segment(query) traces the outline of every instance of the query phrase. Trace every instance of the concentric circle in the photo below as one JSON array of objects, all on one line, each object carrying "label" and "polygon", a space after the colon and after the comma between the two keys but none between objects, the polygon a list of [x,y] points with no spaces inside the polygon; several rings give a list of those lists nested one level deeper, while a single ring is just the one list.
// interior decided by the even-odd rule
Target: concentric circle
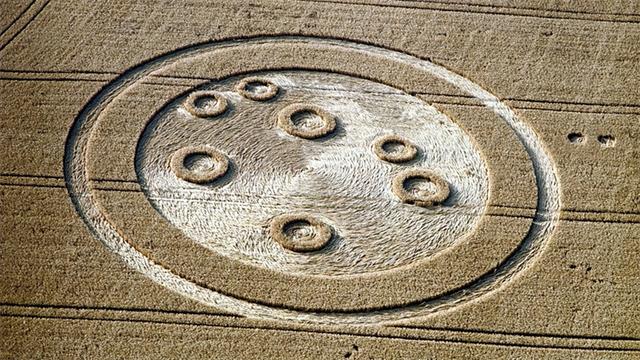
[{"label": "concentric circle", "polygon": [[[212,182],[222,177],[227,173],[229,162],[226,156],[212,147],[208,146],[188,146],[176,151],[171,158],[170,165],[174,173],[180,178],[187,181],[198,184],[203,184]],[[204,162],[208,162],[203,169],[192,168],[186,165],[190,158],[195,158],[198,157],[204,158]]]},{"label": "concentric circle", "polygon": [[[346,75],[317,71],[280,70],[261,72],[260,76],[278,80],[282,95],[270,103],[257,103],[241,97],[232,98],[235,111],[215,122],[193,121],[178,109],[184,94],[165,104],[149,122],[138,143],[136,169],[144,194],[156,211],[191,240],[214,253],[230,259],[286,274],[335,277],[388,271],[420,262],[465,240],[481,220],[489,198],[488,170],[479,150],[465,132],[438,110],[411,95],[377,82]],[[393,193],[391,180],[398,171],[392,163],[381,161],[371,150],[373,140],[390,137],[393,132],[396,138],[415,138],[420,147],[427,150],[420,159],[414,159],[412,165],[437,170],[451,183],[453,195],[447,205],[428,209],[404,206]],[[163,159],[195,140],[213,146],[233,158],[236,166],[233,178],[223,185],[203,189],[185,183],[166,167]],[[264,230],[264,224],[280,214],[310,212],[329,221],[340,234],[325,251],[303,256],[287,251],[273,242]],[[340,119],[342,125],[332,133],[315,141],[296,141],[297,137],[273,125],[273,114],[286,114],[287,119],[298,111],[307,112],[295,121],[302,130],[317,129],[327,125],[319,115],[306,111],[311,103]],[[233,91],[237,76],[204,84],[199,88],[225,93]],[[322,90],[340,87],[345,90],[334,94]],[[404,116],[398,114],[398,103],[403,105]],[[361,96],[373,91],[380,95],[373,97]]]},{"label": "concentric circle", "polygon": [[330,226],[314,216],[309,214],[302,213],[298,214],[284,214],[276,217],[271,221],[270,232],[272,237],[286,249],[297,252],[308,252],[320,250],[328,244],[332,236],[332,231]]},{"label": "concentric circle", "polygon": [[263,77],[259,77],[248,77],[243,79],[237,84],[236,89],[237,92],[244,97],[256,101],[264,101],[272,99],[277,95],[279,90],[278,86],[268,79]]},{"label": "concentric circle", "polygon": [[[408,169],[394,176],[392,186],[393,191],[402,202],[423,207],[430,207],[442,203],[449,197],[450,191],[449,186],[444,178],[432,171],[423,169]],[[426,183],[427,188],[423,188]],[[410,184],[414,181],[414,185]]]},{"label": "concentric circle", "polygon": [[[306,139],[316,139],[327,135],[333,132],[336,126],[336,121],[333,115],[317,105],[311,104],[291,104],[282,109],[278,114],[278,126],[291,135]],[[306,123],[303,119],[309,117],[309,115],[318,117],[321,123],[317,125]]]},{"label": "concentric circle", "polygon": [[212,91],[196,91],[189,95],[184,103],[184,107],[188,112],[197,117],[207,118],[208,117],[214,117],[222,114],[226,111],[228,106],[227,99],[220,93]]},{"label": "concentric circle", "polygon": [[373,151],[381,160],[396,163],[401,163],[410,161],[416,158],[418,151],[416,147],[412,142],[405,138],[394,134],[395,135],[388,135],[377,138],[373,144]]},{"label": "concentric circle", "polygon": [[[96,237],[130,266],[166,288],[203,303],[247,316],[309,322],[338,323],[380,323],[426,315],[463,304],[495,291],[505,285],[519,273],[525,270],[543,250],[557,223],[560,204],[558,180],[553,161],[533,130],[496,97],[469,80],[429,61],[398,52],[343,40],[282,36],[203,44],[173,52],[131,69],[102,89],[82,110],[70,131],[65,150],[65,178],[69,194],[79,214]],[[225,66],[205,68],[218,72],[213,78],[222,78],[252,71],[282,69],[288,66],[350,74],[368,79],[376,78],[399,89],[409,89],[409,81],[403,76],[410,71],[443,82],[478,100],[511,130],[530,159],[538,198],[535,213],[527,231],[514,247],[499,243],[485,244],[488,239],[459,241],[445,253],[440,253],[411,266],[345,279],[302,277],[300,284],[325,284],[326,293],[314,293],[321,302],[314,302],[306,289],[294,288],[306,306],[285,305],[288,298],[297,301],[285,286],[263,296],[286,296],[276,302],[258,299],[222,289],[229,285],[225,273],[218,284],[207,284],[205,278],[176,268],[182,261],[173,261],[163,247],[138,251],[131,243],[144,247],[126,222],[120,221],[109,202],[101,202],[102,195],[93,192],[89,175],[91,166],[100,156],[101,148],[90,146],[96,125],[114,118],[109,114],[110,106],[149,75],[159,71],[182,71],[197,62],[208,61],[209,57],[239,56],[248,49],[283,55],[278,60],[263,55],[255,65],[234,68],[234,62],[217,62]],[[385,293],[395,303],[369,307],[380,298],[365,296],[344,299],[355,305],[337,312],[333,306],[324,307],[323,303],[331,294],[334,283],[339,288],[347,282],[359,284],[361,293]],[[348,127],[355,119],[364,125],[368,119],[349,109],[350,118],[341,119],[340,131],[325,144],[357,131],[358,127]],[[469,271],[452,273],[448,257],[450,253],[461,259],[458,249],[474,247],[474,261],[464,261],[456,265],[466,267]],[[355,66],[357,59],[386,63],[385,69],[404,69],[385,73],[375,73],[380,66]],[[135,153],[138,148],[126,149],[117,155],[126,156],[130,164],[126,171],[135,170]],[[318,162],[305,163],[295,170],[303,173],[315,165],[323,165],[336,159],[335,155]],[[156,115],[162,116],[158,108],[152,109],[142,118],[132,120],[145,125]],[[288,65],[287,61],[302,50],[313,56],[296,58],[296,63]],[[425,274],[434,274],[443,281],[421,282]],[[407,292],[400,290],[407,283],[413,288],[426,289]],[[477,232],[491,219],[484,217],[476,227]],[[273,279],[286,278],[272,270]],[[486,230],[492,239],[500,235]],[[163,103],[173,103],[174,94]],[[192,256],[199,263],[207,259]],[[226,256],[217,257],[210,252],[217,262]],[[184,242],[185,248],[198,248]],[[209,144],[226,153],[227,149]],[[242,164],[238,164],[238,174],[242,172]],[[267,271],[262,279],[271,279]],[[343,148],[334,154],[344,155]],[[448,171],[437,171],[444,177]],[[338,175],[341,167],[333,167]],[[492,249],[499,249],[500,253],[491,253]],[[411,299],[402,302],[402,295]],[[148,186],[143,180],[141,188]],[[338,110],[343,104],[335,104]],[[443,205],[450,206],[448,199]],[[142,210],[148,205],[140,204]]]}]

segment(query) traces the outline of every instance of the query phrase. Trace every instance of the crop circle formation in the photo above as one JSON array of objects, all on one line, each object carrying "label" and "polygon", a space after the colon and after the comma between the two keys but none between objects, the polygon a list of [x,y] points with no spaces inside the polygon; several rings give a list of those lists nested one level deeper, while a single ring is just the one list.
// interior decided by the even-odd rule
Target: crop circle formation
[{"label": "crop circle formation", "polygon": [[[428,207],[439,204],[446,200],[449,196],[450,192],[447,182],[439,175],[431,171],[423,169],[409,169],[397,174],[393,179],[393,183],[392,187],[393,191],[398,197],[402,201],[409,204],[413,204],[424,207]],[[425,188],[425,184],[434,189]],[[419,186],[412,186],[412,182],[417,185]]]},{"label": "crop circle formation", "polygon": [[374,140],[373,149],[376,155],[382,160],[394,163],[401,163],[410,161],[416,158],[418,150],[412,142],[402,137],[395,135],[387,135]]},{"label": "crop circle formation", "polygon": [[184,104],[184,105],[188,112],[197,117],[214,117],[224,113],[227,109],[228,105],[227,100],[222,94],[212,91],[197,91],[189,95]]},{"label": "crop circle formation", "polygon": [[276,217],[272,220],[270,228],[271,236],[285,248],[297,252],[306,252],[315,251],[320,249],[328,244],[332,236],[332,231],[330,227],[319,219],[309,214],[285,214]]},{"label": "crop circle formation", "polygon": [[260,77],[248,77],[243,79],[237,84],[236,89],[237,92],[246,98],[257,101],[264,101],[272,99],[277,95],[279,90],[278,86],[268,79]]},{"label": "crop circle formation", "polygon": [[[81,111],[70,130],[65,150],[65,183],[76,210],[94,236],[132,268],[166,288],[207,305],[252,317],[308,322],[358,324],[390,322],[430,314],[464,304],[498,290],[537,259],[557,224],[560,205],[559,186],[554,162],[533,129],[500,100],[470,80],[432,62],[396,51],[343,40],[289,36],[281,36],[207,43],[177,50],[133,68],[104,87]],[[494,199],[489,180],[491,168],[471,136],[443,112],[410,94],[411,82],[393,73],[398,67],[452,86],[481,102],[499,124],[513,132],[515,142],[530,159],[537,199],[535,212],[520,237],[505,245],[474,237],[480,228],[492,234],[486,209]],[[157,74],[175,75],[189,74],[205,80],[189,89],[167,91],[157,102],[144,105],[126,120],[115,109],[127,106],[128,88],[145,91],[144,80]],[[133,174],[140,187],[139,194],[97,193],[89,176],[98,168],[124,180]],[[120,143],[100,138],[97,125],[119,128],[124,120],[131,131]],[[256,55],[253,71],[236,70],[226,57],[245,51]],[[154,226],[144,231],[129,228],[134,217],[144,214]],[[99,165],[107,152],[116,165],[103,170]],[[116,211],[119,201],[128,201],[135,212]],[[386,66],[356,66],[372,59]],[[355,285],[362,296],[353,298],[347,290]],[[331,53],[331,63],[323,63],[320,55]],[[246,285],[254,279],[267,279],[271,281]],[[468,259],[468,246],[474,246],[473,259]]]},{"label": "crop circle formation", "polygon": [[[327,135],[334,131],[336,126],[336,121],[333,115],[316,105],[310,104],[301,104],[297,103],[289,105],[281,110],[278,115],[278,126],[291,135],[306,139],[316,139]],[[318,117],[321,123],[315,127],[313,124],[307,124],[299,118],[307,117],[310,115],[313,117]]]},{"label": "crop circle formation", "polygon": [[[171,158],[171,168],[177,176],[185,180],[193,183],[202,184],[211,182],[223,176],[227,173],[229,162],[225,155],[213,148],[208,146],[189,146],[176,151]],[[199,157],[203,158],[206,163],[203,169],[192,169],[186,164],[190,158],[194,158]]]}]

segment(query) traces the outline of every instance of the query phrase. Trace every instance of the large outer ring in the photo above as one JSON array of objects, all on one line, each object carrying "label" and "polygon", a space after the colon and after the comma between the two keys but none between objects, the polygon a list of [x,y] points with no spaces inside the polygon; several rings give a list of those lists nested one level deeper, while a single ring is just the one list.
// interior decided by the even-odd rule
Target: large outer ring
[{"label": "large outer ring", "polygon": [[[557,172],[551,158],[533,130],[516,116],[514,112],[496,97],[469,80],[439,65],[399,52],[363,44],[341,40],[293,36],[281,36],[216,42],[197,45],[164,55],[133,68],[107,85],[89,101],[75,120],[68,136],[65,148],[64,167],[65,180],[69,194],[76,209],[94,235],[111,251],[117,254],[130,266],[160,284],[183,295],[208,305],[229,309],[240,314],[255,317],[323,323],[376,323],[397,321],[418,316],[422,316],[463,304],[478,298],[501,287],[529,265],[543,251],[545,242],[552,234],[558,222],[560,206],[560,193]],[[343,48],[384,56],[420,69],[449,83],[468,94],[476,98],[502,118],[513,131],[526,150],[532,163],[538,191],[537,208],[529,231],[516,250],[505,259],[496,269],[479,277],[465,287],[453,290],[443,296],[408,306],[362,312],[344,313],[318,313],[278,308],[253,303],[216,292],[193,283],[152,262],[123,239],[116,228],[109,222],[91,195],[85,157],[92,129],[97,122],[99,115],[115,97],[123,91],[127,85],[171,63],[177,58],[194,55],[211,50],[274,42],[312,42],[328,47]]]}]

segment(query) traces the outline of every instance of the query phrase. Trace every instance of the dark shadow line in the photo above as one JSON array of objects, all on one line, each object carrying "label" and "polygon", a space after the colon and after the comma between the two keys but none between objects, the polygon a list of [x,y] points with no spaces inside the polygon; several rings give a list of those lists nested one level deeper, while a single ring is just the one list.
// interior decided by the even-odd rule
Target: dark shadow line
[{"label": "dark shadow line", "polygon": [[[501,99],[503,101],[512,101],[538,103],[542,104],[555,105],[590,106],[640,108],[640,104],[626,103],[611,103],[581,102],[561,100],[531,99],[509,97]],[[38,70],[34,71],[1,69],[0,72],[11,72],[27,74],[91,74],[114,75],[121,75],[121,73],[113,72],[100,72],[88,70],[52,71],[44,71]],[[531,110],[545,110],[563,112],[594,113],[600,113],[628,115],[636,115],[640,113],[624,112],[575,110],[548,108],[540,108],[520,106],[515,106],[513,108]],[[114,79],[107,79],[103,80],[97,79],[67,78],[12,78],[2,78],[2,80],[57,81],[74,81],[109,82]],[[437,96],[455,98],[475,99],[472,96],[463,94],[454,94],[432,93],[416,91],[406,92],[413,96]],[[180,80],[190,80],[213,81],[217,79],[199,77],[155,74],[150,77]],[[433,103],[439,103],[464,106],[482,106],[479,104],[474,104],[437,101]],[[146,84],[158,85],[175,86],[173,84],[146,82]],[[326,90],[324,89],[314,89],[315,90]]]},{"label": "dark shadow line", "polygon": [[542,8],[495,5],[467,2],[458,2],[450,1],[450,2],[430,0],[402,0],[408,2],[419,3],[421,2],[438,4],[445,5],[452,5],[476,7],[481,7],[497,9],[522,10],[543,12],[562,13],[584,15],[592,15],[615,16],[627,16],[631,17],[638,16],[638,14],[624,13],[614,13],[592,12],[573,10],[562,10]]},{"label": "dark shadow line", "polygon": [[38,81],[61,82],[98,82],[105,83],[110,80],[89,79],[75,78],[37,78],[15,77],[0,77],[0,80],[21,81]]},{"label": "dark shadow line", "polygon": [[32,0],[30,4],[24,8],[16,18],[6,27],[0,32],[0,38],[20,19],[34,4],[37,0]]},{"label": "dark shadow line", "polygon": [[[439,331],[447,332],[479,334],[532,337],[541,337],[565,339],[580,340],[619,341],[640,341],[639,337],[615,336],[579,335],[544,333],[513,332],[493,330],[471,329],[452,327],[437,327],[423,326],[401,325],[386,325],[383,327],[398,328],[404,328],[414,330]],[[244,316],[228,313],[215,313],[203,311],[179,310],[154,309],[142,307],[131,307],[127,308],[117,307],[86,306],[72,305],[45,304],[0,303],[1,306],[24,308],[54,309],[59,310],[88,310],[105,311],[128,312],[155,313],[160,313],[174,315],[199,315],[219,317],[248,318]]]},{"label": "dark shadow line", "polygon": [[14,173],[0,173],[0,176],[5,177],[16,177],[37,178],[58,179],[63,180],[64,178],[63,176],[49,175],[26,174]]},{"label": "dark shadow line", "polygon": [[443,331],[461,333],[498,335],[511,336],[518,336],[540,338],[554,338],[576,340],[588,340],[611,341],[640,341],[640,338],[636,337],[616,336],[579,335],[544,333],[531,333],[514,331],[514,332],[490,330],[457,328],[453,327],[449,328],[445,327],[428,327],[405,325],[389,325],[390,327],[411,329],[416,330]]},{"label": "dark shadow line", "polygon": [[298,0],[304,2],[346,5],[367,6],[385,8],[396,8],[416,10],[424,10],[438,12],[450,12],[468,14],[476,14],[489,15],[506,16],[532,18],[555,20],[591,21],[596,22],[620,23],[635,24],[640,23],[640,20],[636,21],[630,20],[597,19],[578,18],[555,16],[550,16],[527,14],[507,13],[503,12],[471,10],[466,10],[448,9],[423,6],[410,6],[398,4],[359,3],[351,2],[346,3],[344,2],[332,0]]},{"label": "dark shadow line", "polygon": [[93,190],[105,191],[114,192],[129,192],[142,193],[142,190],[134,189],[118,189],[110,187],[94,187]]},{"label": "dark shadow line", "polygon": [[[573,209],[566,209],[562,208],[561,212],[576,214],[591,214],[614,215],[640,215],[638,212],[589,209],[585,210]],[[32,178],[37,179],[41,178],[46,179],[64,180],[63,176],[45,175],[19,174],[13,173],[0,173],[0,177]],[[119,179],[96,178],[89,181],[98,182],[107,182],[131,184],[138,184],[138,181]],[[598,220],[584,219],[573,219],[565,217],[561,215],[562,220],[593,222],[604,222],[627,223],[636,223],[637,221]],[[64,185],[36,184],[8,183],[0,183],[0,185],[9,186],[21,186],[44,187],[64,187]],[[504,205],[499,205],[489,204],[488,208],[497,208],[519,210],[536,210],[532,207],[528,207]],[[118,189],[106,186],[94,187],[95,190],[110,191],[138,192],[141,190],[135,189]],[[490,214],[496,216],[517,217],[530,218],[525,216],[512,215],[508,214]]]},{"label": "dark shadow line", "polygon": [[[518,110],[544,111],[553,112],[569,113],[592,114],[617,115],[640,115],[640,112],[636,112],[628,111],[630,112],[625,112],[610,110],[601,111],[591,110],[580,110],[560,109],[546,108],[542,107],[536,108],[537,107],[515,106],[515,105],[511,108]],[[454,104],[464,106],[466,105],[460,104]]]},{"label": "dark shadow line", "polygon": [[52,0],[47,0],[44,4],[24,26],[15,34],[3,45],[0,45],[0,53],[19,35],[36,19],[47,6],[50,2]]},{"label": "dark shadow line", "polygon": [[502,99],[502,101],[517,101],[538,103],[551,104],[575,105],[590,106],[620,107],[629,107],[640,108],[640,104],[634,104],[608,103],[586,102],[581,102],[561,100],[532,99],[512,98],[507,97]]},{"label": "dark shadow line", "polygon": [[219,325],[197,322],[168,321],[139,319],[123,320],[125,319],[99,318],[92,318],[64,315],[29,315],[0,313],[0,316],[8,317],[38,319],[57,320],[86,321],[99,321],[123,323],[142,323],[160,325],[196,326],[219,329],[250,330],[259,330],[286,333],[304,333],[309,334],[332,335],[368,338],[395,340],[435,342],[435,343],[492,346],[506,348],[517,348],[563,350],[616,352],[640,352],[640,349],[632,348],[615,348],[599,346],[595,347],[539,344],[506,343],[495,341],[461,340],[444,339],[405,335],[388,335],[355,333],[343,331],[339,331],[308,329],[280,326],[261,326]]},{"label": "dark shadow line", "polygon": [[140,307],[113,307],[91,306],[68,305],[48,304],[31,304],[9,303],[0,303],[0,306],[24,308],[52,309],[61,310],[89,310],[102,311],[125,312],[158,313],[176,315],[201,315],[227,317],[242,318],[244,316],[228,313],[219,313],[200,311],[155,309]]},{"label": "dark shadow line", "polygon": [[[640,112],[624,112],[611,110],[597,111],[579,110],[561,109],[546,107],[538,107],[540,108],[512,105],[511,108],[515,110],[521,110],[544,111],[552,112],[569,113],[594,114],[615,115],[640,115]],[[463,103],[452,101],[444,102],[446,101],[432,101],[431,104],[449,105],[465,107],[484,107],[484,105],[480,104]]]},{"label": "dark shadow line", "polygon": [[569,218],[561,216],[559,219],[562,221],[578,222],[591,223],[601,223],[624,224],[636,224],[640,223],[640,220],[622,220],[600,219],[591,219]]},{"label": "dark shadow line", "polygon": [[107,182],[124,183],[139,184],[138,181],[133,180],[119,179],[98,178],[91,178],[90,181],[99,182]]},{"label": "dark shadow line", "polygon": [[116,76],[121,75],[121,73],[115,72],[106,72],[90,70],[35,70],[13,69],[0,69],[0,72],[26,74],[83,74],[106,75],[111,75]]},{"label": "dark shadow line", "polygon": [[564,212],[581,213],[591,213],[606,214],[627,215],[640,215],[640,213],[631,211],[622,211],[600,210],[596,209],[592,210],[588,210],[570,209],[562,209],[560,210]]},{"label": "dark shadow line", "polygon": [[0,186],[7,186],[12,187],[10,186],[19,187],[28,187],[35,188],[39,187],[46,188],[61,188],[63,189],[67,186],[63,184],[59,185],[36,184],[31,184],[11,183],[6,183],[0,182]]},{"label": "dark shadow line", "polygon": [[[572,218],[561,215],[559,219],[563,221],[597,223],[635,224],[640,223],[640,220],[622,220],[600,219],[588,219]],[[38,188],[65,188],[66,185],[29,184],[13,183],[4,183],[0,182],[0,186],[8,186]],[[100,186],[102,187],[94,187],[93,190],[115,192],[124,192],[141,193],[143,190],[135,189],[119,189]],[[521,215],[511,214],[491,213],[486,213],[487,216],[512,218],[531,219],[534,217]],[[616,213],[603,212],[602,214],[611,214],[615,215]],[[629,213],[629,215],[640,215],[635,213]],[[584,214],[589,214],[589,212],[580,212]]]}]

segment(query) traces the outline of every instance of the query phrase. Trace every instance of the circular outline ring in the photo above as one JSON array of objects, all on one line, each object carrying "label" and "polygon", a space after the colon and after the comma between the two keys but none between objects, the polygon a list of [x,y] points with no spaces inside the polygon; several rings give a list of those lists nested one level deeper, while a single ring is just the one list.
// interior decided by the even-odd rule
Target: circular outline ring
[{"label": "circular outline ring", "polygon": [[[450,191],[448,184],[441,176],[432,171],[423,169],[407,169],[395,175],[392,181],[392,190],[394,193],[402,202],[412,204],[423,207],[428,207],[439,204],[446,200],[449,197]],[[436,188],[436,192],[427,196],[417,196],[409,193],[405,187],[405,182],[412,178],[422,178],[427,180],[434,184]]]},{"label": "circular outline ring", "polygon": [[[211,182],[225,175],[228,170],[229,164],[228,158],[222,153],[212,147],[205,145],[199,146],[190,146],[184,147],[178,150],[171,156],[170,165],[172,171],[180,178],[191,183],[202,184]],[[216,164],[217,166],[210,170],[200,174],[194,172],[186,168],[184,164],[185,159],[191,155],[197,155],[199,154],[209,156]]]},{"label": "circular outline ring", "polygon": [[[324,136],[334,131],[336,126],[336,121],[334,117],[326,111],[318,106],[318,105],[297,103],[284,107],[278,114],[278,126],[291,135],[306,139],[316,139]],[[293,123],[292,118],[293,115],[304,111],[313,113],[321,118],[324,123],[324,126],[315,129],[307,130],[302,130]]]},{"label": "circular outline ring", "polygon": [[[135,67],[113,80],[92,97],[79,113],[70,129],[65,146],[64,161],[65,185],[75,209],[93,234],[111,251],[116,254],[130,267],[140,272],[153,281],[182,295],[208,305],[230,309],[242,315],[274,319],[336,324],[374,324],[391,322],[427,315],[453,308],[477,299],[502,287],[539,257],[558,224],[561,205],[559,180],[556,167],[548,151],[535,131],[495,96],[468,79],[430,61],[396,51],[356,42],[336,39],[287,35],[283,36],[259,37],[249,39],[208,42],[165,54]],[[394,60],[428,73],[479,99],[485,107],[491,110],[503,120],[512,130],[529,155],[536,181],[538,196],[538,203],[529,231],[516,250],[498,264],[495,270],[481,275],[465,287],[454,290],[440,297],[428,299],[411,305],[365,312],[343,313],[321,313],[278,308],[255,303],[217,292],[194,283],[153,262],[129,244],[116,227],[111,224],[96,202],[91,190],[86,154],[89,147],[89,140],[101,114],[112,100],[124,92],[130,84],[139,81],[153,72],[180,59],[201,54],[209,51],[255,45],[272,44],[308,44],[313,42],[338,51],[365,51],[370,54],[390,57]]]},{"label": "circular outline ring", "polygon": [[[397,135],[385,135],[376,139],[373,144],[373,150],[377,157],[382,160],[393,163],[401,163],[410,161],[415,159],[418,151],[416,146],[411,142],[409,140]],[[384,149],[384,145],[390,143],[395,143],[403,144],[403,151],[397,154],[390,153]]]},{"label": "circular outline ring", "polygon": [[[185,101],[183,105],[188,112],[197,117],[205,118],[210,117],[214,117],[223,114],[227,110],[228,106],[228,102],[226,98],[220,93],[216,91],[203,90],[201,91],[196,91],[190,94]],[[216,100],[216,104],[213,108],[209,110],[203,109],[198,108],[195,104],[197,100],[204,97],[212,97]]]},{"label": "circular outline ring", "polygon": [[[297,252],[307,252],[316,251],[324,247],[331,239],[333,235],[331,227],[310,214],[304,213],[299,213],[295,214],[285,214],[274,217],[271,222],[270,229],[270,233],[276,242],[280,243],[285,248]],[[318,231],[311,241],[298,242],[292,241],[289,237],[285,235],[284,228],[292,222],[307,222]]]},{"label": "circular outline ring", "polygon": [[[237,84],[235,88],[238,93],[244,97],[251,100],[258,101],[264,101],[269,100],[275,97],[279,93],[279,88],[276,84],[269,80],[265,78],[255,76],[253,77],[248,77],[243,79]],[[269,89],[265,92],[261,93],[253,93],[247,90],[247,86],[251,83],[260,83],[266,86]]]}]

